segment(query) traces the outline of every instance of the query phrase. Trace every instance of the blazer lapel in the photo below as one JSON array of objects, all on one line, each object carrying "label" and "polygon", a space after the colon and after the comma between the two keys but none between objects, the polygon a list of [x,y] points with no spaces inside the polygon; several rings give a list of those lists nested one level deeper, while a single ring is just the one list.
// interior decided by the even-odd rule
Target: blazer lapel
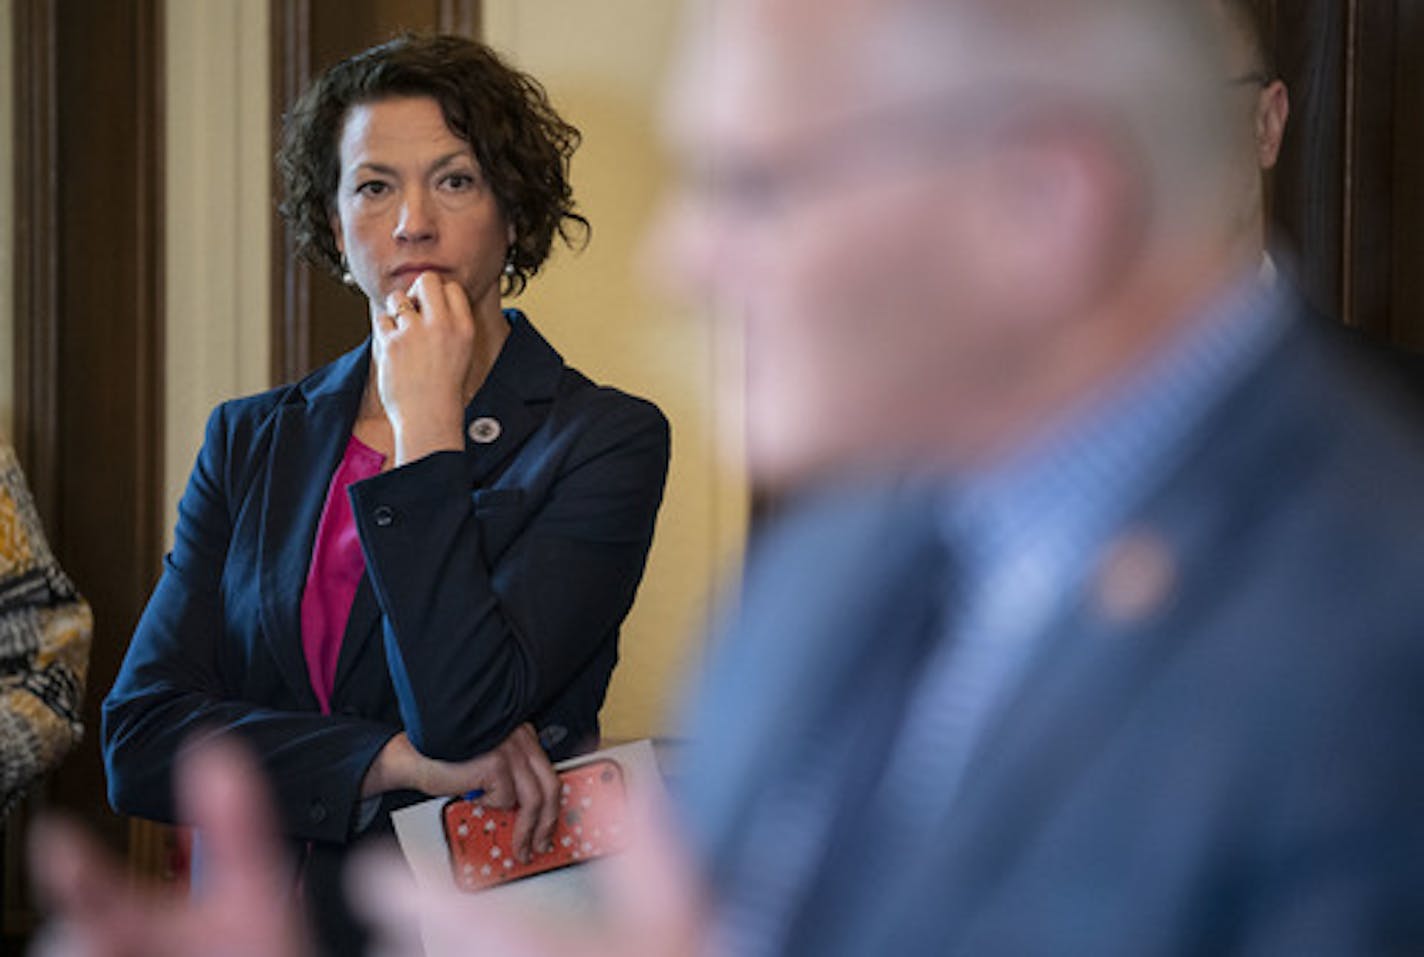
[{"label": "blazer lapel", "polygon": [[508,461],[546,417],[548,405],[556,394],[565,363],[560,355],[517,310],[506,310],[505,315],[511,326],[510,334],[489,375],[466,409],[466,449],[474,488],[484,487],[495,479]]},{"label": "blazer lapel", "polygon": [[381,611],[368,575],[363,574],[358,585],[344,632],[333,682],[332,701],[334,706],[341,697],[344,684],[349,678],[362,650],[381,627]]},{"label": "blazer lapel", "polygon": [[300,383],[276,414],[264,485],[258,568],[263,623],[270,651],[296,699],[315,710],[316,706],[302,649],[301,604],[318,523],[332,476],[348,442],[367,371],[368,346],[364,344]]},{"label": "blazer lapel", "polygon": [[488,382],[475,396],[466,411],[466,457],[471,469],[472,488],[486,487],[496,478],[508,461],[543,420],[530,409],[523,395],[499,382]]},{"label": "blazer lapel", "polygon": [[[490,484],[533,432],[543,422],[564,368],[564,361],[518,310],[506,310],[505,315],[511,326],[510,334],[490,373],[465,410],[465,453],[471,472],[471,490]],[[337,700],[368,642],[381,631],[381,611],[367,576],[363,576],[350,612],[334,678],[333,701]],[[307,537],[309,556],[316,518],[312,518],[311,532]],[[334,461],[323,474],[330,474]]]}]

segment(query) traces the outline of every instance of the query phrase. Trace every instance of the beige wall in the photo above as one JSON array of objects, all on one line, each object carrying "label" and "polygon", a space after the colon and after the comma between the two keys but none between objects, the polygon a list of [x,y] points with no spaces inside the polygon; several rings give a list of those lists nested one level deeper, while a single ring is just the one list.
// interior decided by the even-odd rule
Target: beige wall
[{"label": "beige wall", "polygon": [[[649,569],[623,638],[623,655],[604,714],[607,736],[625,738],[662,733],[683,670],[704,628],[713,582],[741,547],[747,496],[735,468],[722,472],[715,463],[711,439],[719,418],[740,422],[740,412],[708,399],[715,355],[736,354],[736,343],[715,343],[713,326],[653,298],[633,269],[636,249],[666,174],[657,150],[653,121],[664,61],[670,49],[678,4],[659,0],[485,0],[487,39],[545,82],[558,108],[586,134],[574,168],[575,193],[594,226],[593,243],[581,254],[558,252],[545,273],[518,301],[571,362],[589,375],[657,401],[673,424],[673,466]],[[268,249],[264,222],[271,157],[265,89],[267,0],[175,0],[167,5],[168,87],[166,526],[171,526],[208,410],[220,399],[266,386]]]},{"label": "beige wall", "polygon": [[268,96],[268,0],[170,0],[165,9],[166,88],[165,171],[166,230],[165,293],[165,536],[170,545],[177,503],[201,441],[207,413],[220,400],[268,386],[270,246],[268,236],[271,157]]},{"label": "beige wall", "polygon": [[738,354],[737,344],[715,341],[721,331],[699,316],[654,298],[636,267],[638,247],[668,173],[657,146],[655,117],[665,65],[672,48],[680,4],[664,0],[484,0],[485,39],[543,82],[557,108],[585,134],[573,168],[575,195],[593,225],[593,241],[583,253],[560,252],[516,304],[524,308],[571,362],[593,377],[657,401],[672,423],[673,453],[670,479],[646,579],[624,632],[622,657],[604,714],[606,735],[614,739],[666,732],[670,706],[706,624],[713,584],[741,549],[746,520],[746,491],[738,468],[717,466],[712,434],[726,423],[740,423],[740,410],[710,402],[716,357]]}]

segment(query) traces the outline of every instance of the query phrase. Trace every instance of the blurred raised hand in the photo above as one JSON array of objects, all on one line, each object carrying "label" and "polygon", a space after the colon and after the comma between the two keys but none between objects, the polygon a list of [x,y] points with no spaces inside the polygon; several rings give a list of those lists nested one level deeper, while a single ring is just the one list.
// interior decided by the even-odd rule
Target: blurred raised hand
[{"label": "blurred raised hand", "polygon": [[[176,779],[180,812],[203,836],[203,861],[199,893],[133,883],[118,860],[74,822],[56,817],[36,822],[30,846],[31,870],[52,916],[30,953],[35,957],[307,957],[314,952],[293,891],[292,872],[279,843],[273,808],[254,760],[235,743],[218,741],[192,747],[180,760]],[[628,850],[604,863],[596,895],[603,910],[595,925],[559,923],[537,913],[514,911],[498,897],[419,887],[394,846],[365,854],[349,876],[356,909],[374,924],[380,957],[423,957],[422,928],[432,954],[513,957],[679,957],[708,954],[703,901],[692,868],[666,808],[649,807]]]},{"label": "blurred raised hand", "polygon": [[353,862],[348,887],[358,910],[373,923],[379,957],[422,957],[428,953],[430,957],[469,955],[508,957],[691,957],[716,952],[706,939],[706,909],[691,864],[666,808],[646,808],[627,851],[602,862],[595,894],[601,911],[596,921],[574,923],[511,907],[503,897],[421,887],[394,849],[373,851]]},{"label": "blurred raised hand", "polygon": [[36,884],[52,915],[30,952],[38,957],[304,957],[312,952],[295,897],[292,870],[279,842],[271,801],[255,762],[235,743],[218,741],[195,746],[181,758],[176,777],[180,815],[203,834],[203,870],[198,894],[167,887],[137,885],[125,871],[123,865],[73,821],[53,817],[36,822],[30,842],[30,861]]}]

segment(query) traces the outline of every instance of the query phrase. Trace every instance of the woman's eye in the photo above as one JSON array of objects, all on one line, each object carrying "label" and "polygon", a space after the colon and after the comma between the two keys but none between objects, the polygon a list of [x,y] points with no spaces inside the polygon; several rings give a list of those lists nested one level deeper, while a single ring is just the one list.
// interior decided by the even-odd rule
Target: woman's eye
[{"label": "woman's eye", "polygon": [[387,183],[381,181],[374,180],[362,182],[357,186],[355,191],[358,195],[372,198],[380,196],[387,192],[390,189]]},{"label": "woman's eye", "polygon": [[443,183],[447,189],[462,191],[475,187],[476,181],[473,175],[466,173],[452,173],[443,178]]}]

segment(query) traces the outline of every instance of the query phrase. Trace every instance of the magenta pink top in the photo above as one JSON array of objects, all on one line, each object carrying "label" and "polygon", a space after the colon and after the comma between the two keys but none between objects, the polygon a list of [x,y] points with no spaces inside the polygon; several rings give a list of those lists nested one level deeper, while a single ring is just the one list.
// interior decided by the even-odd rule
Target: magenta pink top
[{"label": "magenta pink top", "polygon": [[318,526],[301,608],[302,643],[310,680],[323,714],[330,714],[330,701],[339,654],[355,594],[364,570],[364,560],[347,490],[348,485],[379,474],[386,457],[362,443],[353,434],[332,477]]}]

